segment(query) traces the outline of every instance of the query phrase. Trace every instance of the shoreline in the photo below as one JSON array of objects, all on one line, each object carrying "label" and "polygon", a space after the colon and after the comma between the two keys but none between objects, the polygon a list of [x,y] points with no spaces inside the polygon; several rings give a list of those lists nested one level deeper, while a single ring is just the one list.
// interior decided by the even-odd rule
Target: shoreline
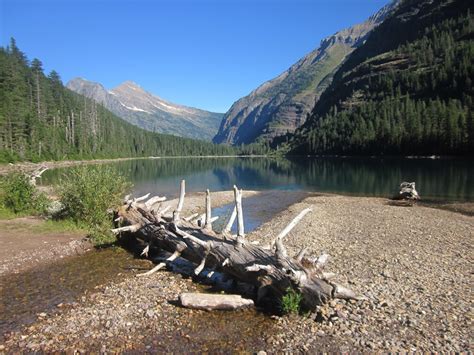
[{"label": "shoreline", "polygon": [[[289,254],[296,254],[302,246],[307,246],[310,255],[318,255],[324,250],[332,256],[327,270],[338,274],[337,281],[368,297],[368,302],[332,301],[315,314],[304,317],[282,317],[260,318],[259,314],[244,312],[208,312],[185,309],[174,305],[179,293],[199,290],[199,285],[189,279],[165,270],[161,271],[149,278],[137,278],[131,275],[117,282],[112,282],[85,296],[77,305],[40,319],[30,328],[10,335],[3,346],[6,351],[61,351],[82,349],[86,351],[206,351],[220,349],[229,350],[237,348],[247,352],[316,351],[472,351],[468,328],[472,318],[470,303],[470,261],[473,257],[474,217],[418,205],[412,206],[391,205],[387,199],[372,197],[353,197],[314,193],[287,207],[247,236],[249,240],[266,244],[302,209],[311,207],[314,211],[298,224],[285,241]],[[244,320],[253,331],[242,340],[229,335],[226,344],[219,343],[222,334],[235,334],[234,325]],[[203,203],[201,195],[196,197],[196,203],[187,203],[190,212]],[[207,327],[199,327],[205,320]]]},{"label": "shoreline", "polygon": [[226,155],[224,156],[165,156],[131,157],[119,158],[101,159],[79,160],[44,161],[35,163],[26,161],[13,163],[0,163],[0,176],[17,171],[26,173],[33,171],[41,167],[47,167],[48,169],[68,167],[80,165],[87,165],[111,163],[134,160],[144,160],[167,159],[199,158],[213,159],[226,158],[271,158],[270,156],[264,155]]},{"label": "shoreline", "polygon": [[137,160],[172,159],[182,159],[199,158],[210,159],[233,158],[241,158],[250,159],[254,158],[283,159],[305,158],[322,159],[352,159],[357,160],[361,159],[382,160],[459,160],[474,160],[471,156],[438,156],[434,155],[430,156],[356,156],[334,155],[270,155],[226,155],[186,156],[158,156],[136,157],[111,158],[97,159],[74,160],[46,161],[34,163],[26,161],[13,163],[0,163],[0,176],[16,171],[25,172],[30,172],[42,167],[48,167],[48,169],[85,165],[112,163],[124,161]]}]

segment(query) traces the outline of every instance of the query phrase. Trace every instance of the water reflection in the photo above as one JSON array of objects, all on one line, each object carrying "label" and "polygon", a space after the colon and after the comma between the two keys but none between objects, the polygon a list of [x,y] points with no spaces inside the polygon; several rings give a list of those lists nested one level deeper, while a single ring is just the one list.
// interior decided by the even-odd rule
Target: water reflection
[{"label": "water reflection", "polygon": [[[216,191],[230,189],[234,183],[248,190],[265,190],[269,189],[300,190],[337,193],[364,196],[378,196],[387,197],[395,193],[400,182],[405,181],[415,181],[422,197],[426,199],[470,201],[474,200],[474,165],[472,160],[396,159],[315,158],[281,159],[256,158],[161,158],[163,159],[137,160],[113,163],[117,168],[134,182],[136,193],[157,192],[171,197],[177,195],[178,181],[182,178],[187,180],[187,191],[202,191],[207,188]],[[57,169],[46,173],[42,183],[50,183],[57,180],[63,169]]]}]

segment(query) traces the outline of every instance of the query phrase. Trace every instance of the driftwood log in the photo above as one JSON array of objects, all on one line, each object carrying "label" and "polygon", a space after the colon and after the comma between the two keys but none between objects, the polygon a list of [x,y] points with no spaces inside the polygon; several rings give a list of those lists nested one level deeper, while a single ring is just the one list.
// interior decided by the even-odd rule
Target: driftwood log
[{"label": "driftwood log", "polygon": [[[141,254],[147,256],[151,247],[167,251],[173,254],[153,269],[139,276],[148,276],[161,269],[179,257],[184,258],[195,264],[194,274],[198,275],[205,269],[220,272],[231,278],[255,286],[257,303],[265,297],[271,297],[279,301],[291,288],[301,293],[304,307],[311,310],[333,298],[362,299],[349,289],[332,281],[334,274],[325,272],[324,268],[328,260],[327,254],[312,258],[307,256],[305,247],[296,257],[289,256],[284,244],[284,239],[300,220],[310,213],[311,209],[302,210],[286,228],[277,235],[269,249],[262,248],[247,241],[245,237],[242,207],[242,191],[234,186],[235,207],[223,231],[219,233],[213,232],[212,223],[216,217],[211,217],[211,195],[208,189],[206,193],[206,214],[199,216],[181,217],[185,196],[185,180],[181,184],[178,204],[172,216],[165,215],[166,209],[161,208],[164,197],[155,196],[150,198],[149,194],[132,200],[128,195],[116,214],[116,221],[123,226],[111,230],[120,237],[124,232],[142,241],[146,246]],[[237,235],[231,235],[231,228],[237,218]]]},{"label": "driftwood log", "polygon": [[416,201],[420,199],[420,197],[416,189],[415,188],[415,182],[402,182],[400,185],[400,190],[398,195],[394,196],[394,199],[401,200],[407,200]]},{"label": "driftwood log", "polygon": [[37,179],[40,178],[43,173],[48,170],[48,167],[41,166],[30,174],[28,175],[29,174],[25,175],[29,178],[29,182],[32,186],[36,186],[37,184]]},{"label": "driftwood log", "polygon": [[249,299],[243,298],[239,295],[214,294],[202,293],[182,293],[179,298],[180,302],[183,307],[190,308],[208,310],[233,310],[237,309],[250,307],[254,305],[253,301]]}]

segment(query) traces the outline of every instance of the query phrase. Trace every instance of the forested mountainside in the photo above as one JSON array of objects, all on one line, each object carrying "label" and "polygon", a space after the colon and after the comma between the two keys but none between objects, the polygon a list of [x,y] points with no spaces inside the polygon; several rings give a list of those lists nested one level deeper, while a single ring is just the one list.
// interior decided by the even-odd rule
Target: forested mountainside
[{"label": "forested mountainside", "polygon": [[233,148],[195,140],[149,132],[125,122],[94,101],[73,92],[63,86],[59,75],[54,70],[47,76],[43,73],[42,64],[38,59],[33,59],[30,64],[13,39],[8,47],[0,49],[0,161],[7,162],[19,160],[30,160],[35,161],[86,158],[179,155],[213,155],[236,154]]},{"label": "forested mountainside", "polygon": [[307,115],[314,106],[315,102],[331,82],[334,71],[353,50],[362,44],[371,30],[382,22],[387,15],[398,4],[397,0],[384,7],[378,12],[362,23],[340,31],[322,41],[319,47],[304,57],[279,76],[263,84],[247,96],[242,98],[235,102],[223,118],[219,131],[213,140],[216,143],[240,144],[258,141],[268,141],[277,136],[292,133],[304,123]]},{"label": "forested mountainside", "polygon": [[474,153],[473,83],[474,65],[474,23],[473,12],[474,2],[462,0],[404,0],[396,11],[371,33],[366,42],[351,55],[335,74],[333,82],[316,104],[309,119],[290,141],[291,153],[306,154],[368,154],[445,155]]},{"label": "forested mountainside", "polygon": [[146,91],[134,82],[126,81],[110,91],[106,89],[101,84],[80,78],[75,78],[66,84],[69,89],[96,101],[115,114],[129,123],[153,132],[163,133],[186,137],[211,141],[217,132],[223,117],[223,113],[216,113],[176,104],[163,99]]}]

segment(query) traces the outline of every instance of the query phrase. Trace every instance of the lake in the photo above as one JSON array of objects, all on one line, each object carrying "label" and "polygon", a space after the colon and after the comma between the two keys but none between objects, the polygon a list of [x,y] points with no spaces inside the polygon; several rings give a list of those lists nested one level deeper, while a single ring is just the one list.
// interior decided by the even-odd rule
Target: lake
[{"label": "lake", "polygon": [[[398,186],[403,181],[415,181],[417,189],[423,199],[446,201],[474,201],[474,161],[462,159],[401,159],[389,158],[385,159],[375,158],[307,158],[277,159],[257,157],[243,158],[164,158],[132,160],[110,163],[134,183],[134,191],[136,195],[148,193],[164,195],[170,198],[177,196],[179,181],[185,178],[187,192],[204,191],[207,187],[212,191],[230,190],[234,184],[245,190],[298,190],[333,193],[349,195],[389,197],[398,192]],[[67,168],[48,170],[42,179],[43,184],[55,183]]]}]

